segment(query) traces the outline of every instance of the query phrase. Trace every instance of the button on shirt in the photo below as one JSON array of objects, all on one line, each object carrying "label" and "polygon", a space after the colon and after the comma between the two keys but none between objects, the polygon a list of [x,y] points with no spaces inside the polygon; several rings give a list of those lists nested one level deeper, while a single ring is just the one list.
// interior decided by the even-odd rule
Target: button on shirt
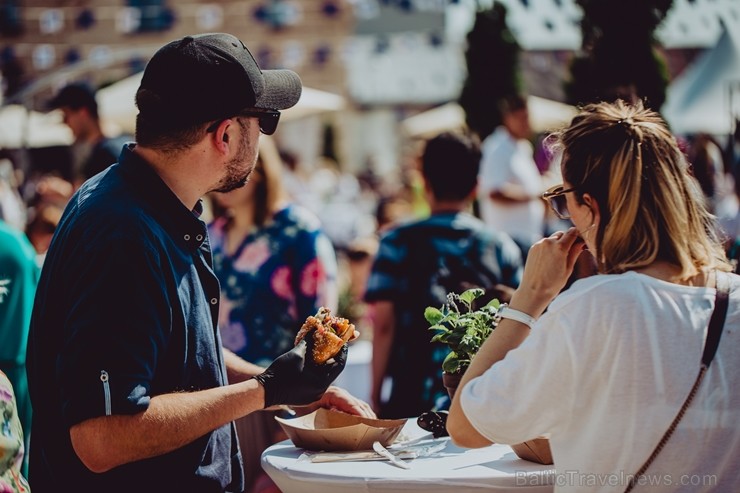
[{"label": "button on shirt", "polygon": [[[56,491],[60,484],[81,491],[189,491],[208,492],[241,491],[242,479],[239,453],[232,424],[226,425],[171,453],[117,467],[103,474],[94,474],[84,467],[72,449],[68,428],[87,419],[108,415],[132,415],[146,410],[152,396],[181,391],[195,391],[225,385],[226,379],[217,325],[219,286],[211,267],[212,261],[205,225],[198,217],[201,209],[188,210],[145,161],[136,156],[131,145],[123,148],[119,162],[86,182],[72,198],[59,225],[45,261],[37,293],[29,339],[28,372],[34,411],[30,476],[35,492]],[[151,485],[155,477],[166,484],[165,489]]]}]

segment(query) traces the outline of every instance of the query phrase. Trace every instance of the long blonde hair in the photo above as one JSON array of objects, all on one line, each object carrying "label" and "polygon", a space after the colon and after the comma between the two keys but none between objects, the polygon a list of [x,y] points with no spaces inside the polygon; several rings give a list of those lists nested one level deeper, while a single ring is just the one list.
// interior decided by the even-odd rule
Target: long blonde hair
[{"label": "long blonde hair", "polygon": [[596,237],[596,257],[601,273],[618,273],[644,267],[660,259],[680,267],[682,280],[696,275],[703,266],[727,271],[731,270],[718,236],[715,218],[707,211],[699,188],[689,174],[687,162],[666,124],[656,112],[644,108],[641,102],[632,105],[619,100],[614,103],[589,104],[575,117],[569,127],[554,137],[562,145],[563,157],[562,171],[564,179],[576,189],[575,198],[581,202],[586,192],[598,202],[601,219]]},{"label": "long blonde hair", "polygon": [[286,197],[282,182],[282,162],[273,140],[263,136],[260,140],[258,160],[255,167],[256,182],[255,197],[255,215],[253,219],[256,225],[263,226],[268,222]]}]

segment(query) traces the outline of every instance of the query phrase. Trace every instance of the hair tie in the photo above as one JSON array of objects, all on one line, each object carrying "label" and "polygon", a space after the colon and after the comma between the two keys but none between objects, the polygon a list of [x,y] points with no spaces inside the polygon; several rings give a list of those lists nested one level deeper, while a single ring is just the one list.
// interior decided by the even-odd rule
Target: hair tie
[{"label": "hair tie", "polygon": [[617,120],[616,124],[622,127],[630,138],[636,140],[639,146],[642,142],[643,138],[642,131],[637,126],[631,116],[627,118]]}]

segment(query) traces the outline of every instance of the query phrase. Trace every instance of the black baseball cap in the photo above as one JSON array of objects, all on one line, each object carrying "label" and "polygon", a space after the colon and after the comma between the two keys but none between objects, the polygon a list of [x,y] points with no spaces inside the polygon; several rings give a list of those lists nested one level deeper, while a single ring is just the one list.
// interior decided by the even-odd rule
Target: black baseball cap
[{"label": "black baseball cap", "polygon": [[147,64],[136,97],[140,118],[174,127],[183,127],[238,115],[242,111],[253,108],[278,110],[290,108],[298,102],[302,89],[301,80],[295,72],[288,70],[261,70],[244,43],[234,36],[226,33],[210,33],[187,36],[171,42],[159,49]]}]

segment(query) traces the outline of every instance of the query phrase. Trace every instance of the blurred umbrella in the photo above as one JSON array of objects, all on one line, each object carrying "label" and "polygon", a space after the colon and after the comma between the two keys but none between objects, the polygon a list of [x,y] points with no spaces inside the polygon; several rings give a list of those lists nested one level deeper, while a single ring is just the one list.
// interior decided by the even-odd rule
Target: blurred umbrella
[{"label": "blurred umbrella", "polygon": [[[465,111],[456,103],[449,103],[410,117],[402,121],[402,129],[408,137],[429,138],[443,131],[458,130],[465,127]],[[534,133],[547,132],[568,124],[578,111],[575,107],[555,101],[533,96],[527,97],[531,125]]]}]

